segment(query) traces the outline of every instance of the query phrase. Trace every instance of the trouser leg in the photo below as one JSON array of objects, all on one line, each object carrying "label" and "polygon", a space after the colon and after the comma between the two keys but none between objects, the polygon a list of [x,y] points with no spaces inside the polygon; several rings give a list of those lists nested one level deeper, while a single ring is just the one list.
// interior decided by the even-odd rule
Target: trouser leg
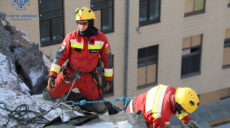
[{"label": "trouser leg", "polygon": [[[99,96],[103,96],[102,95],[102,91],[98,88],[98,86],[93,79],[92,75],[90,74],[86,74],[88,75],[83,75],[79,81],[79,84],[78,82],[77,87],[82,94],[84,94],[89,101],[99,101],[103,100],[103,98]],[[106,103],[101,102],[97,102],[97,103],[88,104],[88,106],[92,106],[90,108],[94,109],[91,111],[93,111],[99,114],[103,114],[107,112],[107,108],[105,104]],[[101,92],[101,95],[100,94]]]}]

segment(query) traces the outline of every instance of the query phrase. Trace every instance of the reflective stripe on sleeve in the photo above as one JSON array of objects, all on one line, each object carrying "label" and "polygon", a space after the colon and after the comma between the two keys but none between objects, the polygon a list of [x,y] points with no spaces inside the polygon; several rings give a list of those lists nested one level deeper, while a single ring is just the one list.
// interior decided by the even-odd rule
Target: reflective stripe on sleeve
[{"label": "reflective stripe on sleeve", "polygon": [[50,72],[51,71],[56,72],[58,75],[60,73],[61,67],[57,64],[52,63],[51,66]]},{"label": "reflective stripe on sleeve", "polygon": [[113,75],[113,69],[106,69],[105,67],[104,72],[104,76],[107,77],[112,77]]},{"label": "reflective stripe on sleeve", "polygon": [[133,103],[134,102],[133,99],[132,99],[129,104],[129,107],[130,113],[134,113],[134,112],[133,108],[134,110],[133,106],[134,108]]},{"label": "reflective stripe on sleeve", "polygon": [[182,119],[187,116],[189,115],[185,112],[183,113],[175,115],[179,118],[178,119],[182,120]]},{"label": "reflective stripe on sleeve", "polygon": [[71,43],[71,47],[76,48],[84,49],[83,48],[83,43],[78,42],[77,43],[75,39],[71,39],[70,42]]}]

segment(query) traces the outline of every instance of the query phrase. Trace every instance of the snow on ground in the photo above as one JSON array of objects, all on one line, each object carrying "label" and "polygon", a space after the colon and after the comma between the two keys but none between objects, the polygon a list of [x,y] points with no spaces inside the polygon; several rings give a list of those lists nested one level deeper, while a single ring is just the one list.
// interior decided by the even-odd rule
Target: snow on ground
[{"label": "snow on ground", "polygon": [[48,68],[49,69],[51,65],[51,61],[46,57],[47,56],[43,54],[43,59],[45,64]]},{"label": "snow on ground", "polygon": [[[0,102],[1,102],[0,106],[0,127],[6,123],[8,119],[8,114],[10,113],[2,109],[1,108],[5,108],[3,104],[2,103],[6,104],[6,107],[11,110],[13,110],[19,105],[23,104],[27,104],[29,105],[29,109],[35,111],[39,112],[40,108],[44,109],[45,110],[50,110],[52,106],[54,106],[56,103],[49,101],[47,101],[43,100],[42,95],[36,95],[30,96],[27,92],[27,94],[22,93],[21,88],[25,90],[27,90],[28,89],[23,82],[19,81],[19,80],[14,70],[9,64],[11,65],[9,60],[7,60],[7,57],[0,53]],[[60,108],[55,108],[57,109],[53,110],[45,116],[46,118],[50,120],[58,116],[59,115],[61,115],[62,111]],[[11,120],[9,123],[8,127],[10,127],[16,125],[16,121]],[[37,126],[35,127],[39,127],[41,126]],[[64,116],[66,119],[65,115]]]},{"label": "snow on ground", "polygon": [[132,125],[127,121],[123,121],[119,122],[117,124],[113,124],[112,122],[104,122],[92,124],[90,125],[80,126],[74,127],[77,128],[132,128]]},{"label": "snow on ground", "polygon": [[38,79],[42,74],[42,72],[38,72],[32,69],[31,68],[29,75],[29,76],[32,81],[32,84],[34,87]]}]

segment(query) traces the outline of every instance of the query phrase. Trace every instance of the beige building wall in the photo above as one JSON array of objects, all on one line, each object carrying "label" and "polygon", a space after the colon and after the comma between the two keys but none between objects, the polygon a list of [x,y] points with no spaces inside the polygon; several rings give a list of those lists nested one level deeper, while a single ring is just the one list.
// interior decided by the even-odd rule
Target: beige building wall
[{"label": "beige building wall", "polygon": [[[160,22],[158,23],[148,25],[139,27],[138,23],[139,13],[139,1],[132,1],[130,7],[130,39],[129,62],[129,78],[128,93],[130,97],[141,93],[149,89],[151,87],[144,89],[136,90],[137,76],[137,56],[138,48],[147,47],[153,45],[159,45],[158,68],[158,83],[173,85],[174,87],[183,86],[188,86],[196,90],[200,94],[206,94],[202,97],[202,101],[210,99],[211,98],[206,95],[213,96],[213,100],[219,99],[221,93],[214,91],[230,87],[230,69],[222,69],[223,55],[223,51],[225,31],[230,25],[230,9],[227,5],[226,1],[206,1],[206,8],[204,13],[192,16],[184,17],[185,1],[183,0],[178,1],[162,0],[161,3],[161,15]],[[182,44],[183,38],[196,35],[203,34],[203,38],[201,56],[201,73],[202,74],[186,78],[181,78]]]},{"label": "beige building wall", "polygon": [[[183,86],[188,86],[196,90],[201,96],[202,103],[205,103],[217,100],[221,97],[221,92],[225,92],[226,88],[230,87],[230,68],[222,70],[224,38],[226,29],[230,27],[230,7],[227,7],[229,1],[224,1],[206,0],[205,13],[186,17],[184,17],[185,4],[185,0],[174,1],[168,0],[161,0],[160,22],[144,26],[139,27],[139,0],[130,0],[129,33],[128,70],[128,83],[127,87],[129,97],[137,95],[146,91],[151,88],[137,89],[137,69],[138,49],[154,45],[159,45],[157,81],[162,84],[173,85],[174,87]],[[114,0],[114,32],[106,34],[112,47],[112,52],[114,55],[114,96],[108,97],[108,99],[112,99],[124,96],[124,77],[125,40],[125,30],[126,26],[125,22],[126,18],[126,0]],[[194,76],[181,79],[182,44],[183,38],[196,35],[203,34],[202,48],[201,53],[201,74]],[[26,14],[32,14],[37,15],[37,17],[24,21],[7,19],[18,28],[27,32],[31,41],[35,42],[40,44],[39,19],[38,14],[38,1],[30,1],[30,5],[29,7],[25,5],[27,11],[20,10],[16,10],[16,6],[12,6],[12,0],[2,0],[0,6],[0,10],[9,14],[15,14],[19,15]],[[74,10],[78,7],[87,6],[85,7],[90,7],[90,0],[64,0],[64,29],[66,34],[76,29],[76,24],[74,20]],[[53,58],[59,48],[59,44],[39,48],[45,53]]]},{"label": "beige building wall", "polygon": [[[13,0],[1,0],[0,3],[0,10],[5,13],[7,14],[7,15],[6,19],[13,25],[17,27],[18,30],[21,30],[27,33],[29,38],[31,42],[35,42],[36,43],[40,42],[40,39],[39,34],[40,36],[39,27],[39,18],[38,5],[38,1],[36,0],[30,0],[30,1],[29,5],[26,4],[22,7],[25,7],[25,10],[17,10],[17,8],[21,9],[20,8],[17,4],[13,4],[12,1]],[[26,14],[26,18],[25,16]]]}]

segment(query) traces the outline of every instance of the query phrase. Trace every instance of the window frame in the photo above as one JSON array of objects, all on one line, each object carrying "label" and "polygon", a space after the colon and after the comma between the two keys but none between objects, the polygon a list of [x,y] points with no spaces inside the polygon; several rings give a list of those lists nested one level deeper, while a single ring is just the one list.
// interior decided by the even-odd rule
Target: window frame
[{"label": "window frame", "polygon": [[[138,68],[142,67],[146,67],[147,68],[147,66],[152,64],[156,64],[156,81],[151,83],[147,83],[147,70],[146,70],[145,74],[146,72],[146,80],[145,78],[146,83],[142,85],[137,85],[137,89],[140,90],[138,89],[142,89],[153,86],[153,85],[157,85],[158,83],[158,66],[159,50],[159,45],[154,45],[146,47],[143,48],[157,47],[157,53],[158,54],[149,56],[142,58],[141,59],[142,62],[144,60],[146,62],[139,64],[139,58],[137,58],[137,76],[138,74]],[[153,61],[147,61],[152,57],[154,58]],[[141,47],[140,49],[142,49]],[[138,50],[139,52],[139,49]],[[138,78],[137,79],[138,81]]]},{"label": "window frame", "polygon": [[[103,1],[104,1],[106,0],[101,0],[95,1],[97,0],[91,0],[90,3],[91,8],[93,11],[102,10],[100,11],[101,13],[101,20],[100,18],[101,24],[101,29],[100,27],[101,32],[106,33],[104,34],[109,33],[115,32],[114,31],[114,0],[110,0],[112,1],[112,6],[102,7],[104,6],[93,7],[94,5],[92,4],[99,2],[99,3]],[[103,16],[102,15],[102,11],[103,9],[107,9],[108,8],[112,8],[112,28],[107,30],[102,30],[103,23],[102,20]],[[93,1],[95,2],[92,2]]]},{"label": "window frame", "polygon": [[[47,21],[49,22],[50,36],[50,41],[42,42],[41,41],[41,33],[40,36],[40,47],[51,46],[49,45],[59,44],[64,40],[65,34],[64,23],[65,25],[64,16],[64,0],[62,0],[62,7],[59,9],[50,10],[46,11],[40,11],[39,7],[38,6],[39,18],[39,31],[41,31],[40,26],[41,26],[41,22],[43,21]],[[53,36],[52,29],[52,21],[53,19],[57,19],[58,18],[62,18],[63,25],[62,23],[63,34],[62,37],[63,39],[56,40],[52,40],[52,34]],[[59,11],[57,10],[61,10],[62,12],[62,16],[55,16],[50,18],[42,19],[40,17],[41,14],[52,12]]]},{"label": "window frame", "polygon": [[[195,48],[198,48],[198,52],[200,53],[190,53],[187,55],[183,55],[182,53],[181,62],[181,79],[194,76],[202,74],[201,73],[201,68],[202,54],[202,50],[203,38],[203,34],[199,34],[201,35],[201,41],[199,46],[192,46],[191,44],[189,48],[182,48],[182,52],[183,54],[183,50]],[[199,71],[191,72],[186,74],[182,74],[183,62],[183,58],[189,58],[195,56],[193,55],[198,55],[196,54],[200,54],[199,67]],[[194,36],[190,36],[188,36],[191,38]],[[193,35],[195,36],[197,35]]]},{"label": "window frame", "polygon": [[141,1],[142,1],[144,0],[139,0],[139,17],[138,21],[139,21],[139,25],[140,27],[143,26],[152,24],[157,23],[161,22],[160,21],[161,15],[161,0],[159,0],[159,17],[157,19],[153,20],[149,20],[150,14],[150,0],[147,0],[147,7],[148,5],[147,10],[147,21],[141,21],[140,23],[139,18],[140,20],[140,5]]},{"label": "window frame", "polygon": [[[192,12],[190,12],[184,13],[184,17],[187,17],[200,14],[205,13],[206,7],[206,0],[204,0],[204,8],[205,9],[201,10],[194,11],[194,9],[194,7]],[[196,0],[192,0],[194,1],[195,1]],[[196,2],[194,2],[194,3],[195,3]]]},{"label": "window frame", "polygon": [[[230,47],[230,38],[228,38],[224,40],[224,48],[229,47]],[[230,68],[230,64],[228,65],[223,65],[222,63],[222,69],[225,69]],[[224,58],[223,57],[223,59],[224,59]]]}]

